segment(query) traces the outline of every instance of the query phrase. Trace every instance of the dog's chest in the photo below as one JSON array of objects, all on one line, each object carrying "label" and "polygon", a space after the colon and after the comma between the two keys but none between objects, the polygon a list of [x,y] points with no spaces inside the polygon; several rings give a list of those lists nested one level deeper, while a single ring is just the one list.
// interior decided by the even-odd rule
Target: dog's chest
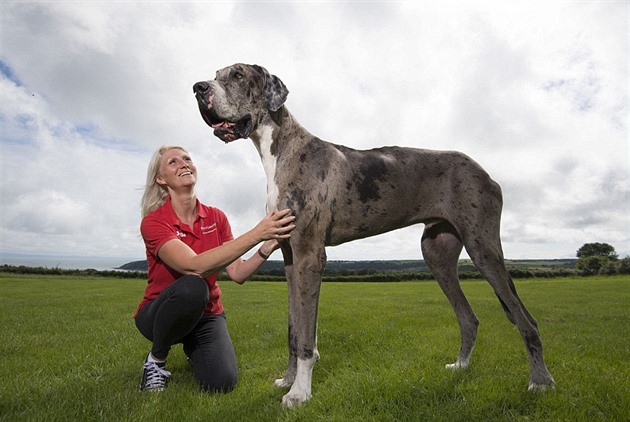
[{"label": "dog's chest", "polygon": [[273,142],[272,133],[273,129],[269,126],[263,126],[260,130],[260,137],[257,145],[258,149],[266,176],[267,182],[267,201],[266,206],[268,211],[276,211],[279,198],[279,189],[275,180],[275,177],[277,165],[277,158],[271,154],[271,146]]}]

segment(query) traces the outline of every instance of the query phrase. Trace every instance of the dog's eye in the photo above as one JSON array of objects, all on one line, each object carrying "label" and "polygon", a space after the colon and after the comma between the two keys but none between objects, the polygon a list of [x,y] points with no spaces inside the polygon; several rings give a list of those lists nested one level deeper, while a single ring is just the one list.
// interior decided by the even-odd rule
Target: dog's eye
[{"label": "dog's eye", "polygon": [[242,73],[238,72],[234,72],[233,77],[235,79],[239,80],[243,79],[244,75]]}]

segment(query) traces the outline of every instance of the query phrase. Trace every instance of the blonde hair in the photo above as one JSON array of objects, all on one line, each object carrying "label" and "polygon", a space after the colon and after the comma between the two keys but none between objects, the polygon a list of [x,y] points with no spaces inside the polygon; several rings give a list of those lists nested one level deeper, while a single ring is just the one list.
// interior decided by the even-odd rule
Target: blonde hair
[{"label": "blonde hair", "polygon": [[162,146],[154,153],[149,163],[147,174],[145,189],[141,201],[141,216],[144,217],[164,204],[168,196],[168,191],[157,183],[156,179],[159,174],[160,164],[162,156],[165,152],[174,149],[178,149],[188,154],[188,151],[184,148],[180,146]]}]

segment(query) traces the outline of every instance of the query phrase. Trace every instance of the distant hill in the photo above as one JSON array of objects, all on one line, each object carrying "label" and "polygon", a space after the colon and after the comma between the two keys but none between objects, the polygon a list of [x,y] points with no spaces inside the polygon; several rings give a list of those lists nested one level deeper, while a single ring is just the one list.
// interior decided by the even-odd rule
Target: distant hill
[{"label": "distant hill", "polygon": [[[430,280],[434,279],[423,260],[391,260],[387,261],[328,261],[322,280],[326,282],[389,282]],[[0,266],[0,272],[24,274],[41,274],[91,276],[146,279],[147,273],[147,260],[130,262],[113,270],[101,271],[93,269],[69,269],[4,265]],[[576,259],[559,259],[555,260],[509,260],[506,263],[512,278],[546,278],[576,276],[578,272],[575,268]],[[256,274],[249,277],[249,281],[271,281],[286,282],[283,261],[275,260],[265,262]],[[470,260],[460,260],[458,268],[460,280],[479,279],[481,276]],[[220,280],[228,280],[228,275],[223,271],[218,276]]]},{"label": "distant hill", "polygon": [[148,271],[148,264],[147,260],[142,260],[140,261],[135,261],[127,263],[121,266],[116,268],[117,269],[121,270],[136,271]]},{"label": "distant hill", "polygon": [[[375,260],[371,261],[327,261],[325,273],[340,274],[361,274],[397,272],[413,272],[426,273],[430,272],[427,266],[423,260]],[[506,264],[510,269],[531,270],[549,270],[572,269],[575,265],[576,259],[554,259],[552,260],[506,260]],[[258,275],[284,275],[284,267],[283,260],[269,260],[264,263],[258,271]],[[129,262],[116,269],[134,271],[148,271],[148,265],[146,260]],[[471,260],[460,260],[458,268],[460,272],[477,270]]]}]

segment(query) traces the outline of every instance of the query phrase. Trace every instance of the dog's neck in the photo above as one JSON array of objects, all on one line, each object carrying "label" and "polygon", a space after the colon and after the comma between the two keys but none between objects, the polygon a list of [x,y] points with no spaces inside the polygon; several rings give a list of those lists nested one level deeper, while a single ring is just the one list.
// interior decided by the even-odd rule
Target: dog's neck
[{"label": "dog's neck", "polygon": [[[300,132],[307,133],[288,111],[285,106],[276,112],[268,114],[257,126],[250,136],[260,156],[266,176],[267,182],[267,211],[276,211],[279,199],[279,189],[276,183],[276,168],[281,154],[293,155],[297,150],[302,149],[302,143],[308,142],[310,138],[296,138],[293,136],[285,136],[284,133]],[[291,142],[287,142],[290,138]]]},{"label": "dog's neck", "polygon": [[269,150],[273,155],[278,156],[280,152],[284,153],[293,150],[297,150],[302,148],[304,144],[310,140],[310,136],[296,138],[294,134],[298,133],[310,135],[308,131],[300,125],[300,124],[288,110],[285,105],[275,112],[269,111],[256,122],[256,127],[250,135],[260,152],[260,145],[264,136],[267,134],[267,127],[271,127],[272,131],[271,135],[272,141],[269,146]]},{"label": "dog's neck", "polygon": [[294,133],[310,134],[298,122],[288,110],[283,106],[275,112],[270,112],[258,124],[255,130],[251,133],[250,137],[256,147],[264,168],[267,179],[267,211],[277,211],[280,194],[276,178],[276,169],[278,165],[278,161],[285,157],[295,156],[313,137],[311,136],[295,137]]},{"label": "dog's neck", "polygon": [[261,159],[266,176],[267,182],[267,201],[266,205],[267,211],[276,211],[279,194],[278,188],[275,182],[275,177],[277,161],[277,157],[272,152],[272,146],[274,142],[273,136],[274,126],[266,124],[258,127],[255,132],[255,136],[251,137]]}]

